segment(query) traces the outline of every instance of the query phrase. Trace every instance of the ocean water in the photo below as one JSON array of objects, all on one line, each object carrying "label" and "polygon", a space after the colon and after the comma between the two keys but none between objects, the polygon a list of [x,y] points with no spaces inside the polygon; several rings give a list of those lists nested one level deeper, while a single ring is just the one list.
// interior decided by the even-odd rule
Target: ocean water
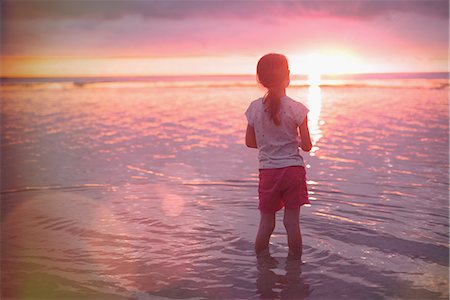
[{"label": "ocean water", "polygon": [[280,211],[270,247],[274,260],[257,261],[253,253],[253,242],[258,224],[257,195],[258,175],[256,150],[244,147],[245,119],[243,114],[249,103],[265,92],[252,84],[225,83],[216,79],[200,85],[201,80],[169,82],[165,81],[61,82],[49,80],[34,84],[2,85],[1,137],[1,218],[2,242],[1,263],[2,299],[179,299],[263,299],[447,299],[449,263],[449,130],[448,87],[422,78],[419,84],[398,80],[376,79],[383,84],[310,87],[295,84],[287,93],[310,107],[309,118],[314,147],[310,153],[302,153],[306,163],[311,207],[303,207],[300,216],[303,239],[303,263],[286,260],[287,244]]}]

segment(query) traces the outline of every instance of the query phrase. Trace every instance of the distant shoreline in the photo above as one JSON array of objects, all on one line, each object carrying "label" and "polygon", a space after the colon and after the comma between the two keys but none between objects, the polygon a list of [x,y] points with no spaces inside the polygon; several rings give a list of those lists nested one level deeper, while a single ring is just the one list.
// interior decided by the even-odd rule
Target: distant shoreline
[{"label": "distant shoreline", "polygon": [[[47,77],[35,78],[17,78],[5,77],[0,79],[0,86],[3,90],[28,88],[51,89],[104,88],[235,88],[239,87],[244,88],[253,88],[258,86],[257,80],[255,75],[195,75],[191,76],[125,76],[91,77],[63,77],[53,78]],[[321,76],[319,83],[311,84],[308,80],[308,76],[304,75],[292,75],[290,85],[291,88],[307,88],[313,86],[318,86],[322,88],[414,88],[441,89],[449,86],[449,72],[421,72],[419,73],[381,73],[359,74],[325,75]]]},{"label": "distant shoreline", "polygon": [[[53,77],[0,77],[1,83],[34,83],[57,82],[131,82],[144,81],[148,82],[163,81],[171,82],[172,81],[199,81],[210,80],[217,81],[240,80],[255,80],[255,75],[245,74],[238,74],[234,75],[183,75],[141,76],[75,76]],[[325,74],[320,77],[324,80],[339,79],[345,80],[384,79],[449,79],[450,72],[403,72],[401,73],[366,73],[344,74],[335,75]],[[292,75],[293,80],[307,80],[308,75]]]}]

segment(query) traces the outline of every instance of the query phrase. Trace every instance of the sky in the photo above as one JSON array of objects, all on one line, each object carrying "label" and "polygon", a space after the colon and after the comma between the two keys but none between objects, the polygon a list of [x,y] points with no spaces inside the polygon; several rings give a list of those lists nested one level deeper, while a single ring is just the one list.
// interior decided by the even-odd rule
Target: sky
[{"label": "sky", "polygon": [[421,72],[448,71],[449,23],[449,2],[440,0],[357,0],[273,1],[216,1],[166,0],[162,1],[118,0],[56,0],[3,0],[1,6],[1,76],[31,77],[151,75],[230,74],[254,74],[258,58],[269,52],[283,53],[288,57],[292,74],[330,73]]}]

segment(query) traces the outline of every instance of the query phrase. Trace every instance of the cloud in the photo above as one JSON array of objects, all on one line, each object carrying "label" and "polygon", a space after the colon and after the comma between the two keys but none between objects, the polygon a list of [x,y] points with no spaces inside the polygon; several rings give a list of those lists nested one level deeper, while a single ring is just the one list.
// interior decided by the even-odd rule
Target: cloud
[{"label": "cloud", "polygon": [[446,56],[448,46],[448,3],[444,1],[413,1],[379,0],[353,1],[349,0],[323,1],[241,1],[220,2],[216,1],[110,1],[82,1],[62,0],[57,2],[40,0],[28,1],[15,0],[0,2],[8,9],[2,13],[8,18],[2,18],[2,34],[1,55],[6,56],[36,56],[47,57],[54,56],[77,57],[167,57],[190,56],[257,56],[266,52],[298,53],[313,52],[323,49],[349,49],[356,53],[369,54],[374,57],[405,57]]},{"label": "cloud", "polygon": [[265,18],[300,17],[314,16],[319,17],[326,17],[330,16],[361,19],[374,18],[399,12],[415,14],[448,19],[449,2],[445,0],[321,0],[297,1],[236,1],[178,0],[152,1],[136,0],[132,1],[120,0],[65,1],[55,0],[26,1],[22,0],[4,0],[2,4],[2,14],[8,18],[17,19],[93,19],[97,20],[108,19],[115,19],[130,15],[135,15],[147,18],[173,19],[196,18],[227,18],[236,19],[261,17]]}]

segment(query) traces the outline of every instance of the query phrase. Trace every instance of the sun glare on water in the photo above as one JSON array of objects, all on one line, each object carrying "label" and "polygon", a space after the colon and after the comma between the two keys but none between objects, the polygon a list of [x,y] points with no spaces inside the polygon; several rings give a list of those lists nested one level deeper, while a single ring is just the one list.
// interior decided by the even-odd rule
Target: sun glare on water
[{"label": "sun glare on water", "polygon": [[357,73],[361,73],[365,71],[363,66],[357,57],[345,52],[329,52],[327,53],[311,53],[307,55],[299,56],[290,56],[290,65],[292,74],[306,74],[309,87],[307,100],[310,111],[308,119],[308,123],[313,143],[313,147],[310,153],[311,156],[314,156],[316,151],[319,150],[318,142],[322,136],[322,132],[321,128],[323,123],[321,119],[321,114],[322,98],[321,93],[322,75],[333,75]]}]

